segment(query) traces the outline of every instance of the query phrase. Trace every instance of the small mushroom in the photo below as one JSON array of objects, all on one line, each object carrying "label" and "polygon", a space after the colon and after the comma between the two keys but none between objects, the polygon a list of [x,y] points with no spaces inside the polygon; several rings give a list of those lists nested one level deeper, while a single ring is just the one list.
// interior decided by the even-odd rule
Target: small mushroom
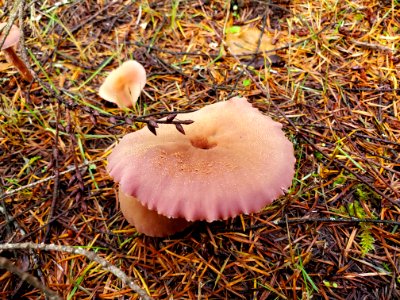
[{"label": "small mushroom", "polygon": [[102,85],[100,86],[99,93],[100,97],[108,101],[115,103],[121,108],[134,106],[138,99],[142,90],[146,83],[146,72],[143,66],[138,61],[130,60],[125,62],[120,66],[109,74]]},{"label": "small mushroom", "polygon": [[[108,170],[115,181],[119,182],[121,210],[126,218],[138,231],[151,236],[164,236],[184,229],[193,221],[204,220],[209,222],[233,217],[239,214],[257,212],[282,194],[290,186],[294,173],[295,160],[293,146],[285,136],[281,124],[264,115],[244,98],[236,97],[230,100],[206,106],[195,112],[184,115],[195,122],[185,128],[186,136],[180,133],[172,126],[160,123],[156,136],[146,129],[125,135],[108,158]],[[156,223],[164,224],[167,220],[169,228],[168,232],[156,229]]]},{"label": "small mushroom", "polygon": [[1,33],[0,38],[0,43],[4,41],[3,46],[2,44],[1,49],[4,53],[6,60],[15,67],[20,73],[23,79],[29,82],[33,81],[33,77],[30,71],[22,60],[18,56],[14,48],[18,44],[21,33],[18,27],[13,24],[7,36],[4,35],[3,29],[6,27],[7,23],[0,23],[0,29]]}]

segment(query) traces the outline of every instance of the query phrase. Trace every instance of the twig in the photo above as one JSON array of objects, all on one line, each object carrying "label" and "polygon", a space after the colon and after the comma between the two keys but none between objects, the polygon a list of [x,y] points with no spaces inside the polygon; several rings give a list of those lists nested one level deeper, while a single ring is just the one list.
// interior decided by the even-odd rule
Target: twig
[{"label": "twig", "polygon": [[1,41],[0,39],[0,47],[2,47],[10,31],[12,26],[18,15],[19,10],[17,9],[20,7],[24,7],[24,2],[23,0],[19,0],[14,3],[14,5],[10,11],[9,19],[6,26],[0,31],[4,33],[4,37]]},{"label": "twig", "polygon": [[49,288],[41,283],[37,278],[28,273],[23,271],[17,267],[10,261],[4,257],[0,257],[0,269],[5,269],[10,272],[16,274],[17,276],[21,278],[21,280],[25,281],[45,294],[49,300],[62,300],[62,299],[59,295]]},{"label": "twig", "polygon": [[[89,235],[85,233],[80,229],[77,229],[74,225],[70,225],[66,222],[57,216],[55,216],[53,220],[61,225],[65,228],[70,230],[74,232],[76,237],[81,236],[89,240],[91,240],[94,238]],[[115,253],[119,253],[120,249],[117,250],[117,249],[107,242],[104,242],[98,239],[96,239],[95,243],[114,252]],[[99,232],[97,231],[93,229],[94,231]]]},{"label": "twig", "polygon": [[115,2],[111,1],[101,9],[96,12],[88,18],[84,20],[83,20],[77,25],[70,30],[71,33],[74,33],[82,28],[82,27],[96,19],[96,17],[105,11],[109,11],[110,6]]},{"label": "twig", "polygon": [[349,40],[356,45],[359,46],[366,48],[370,48],[374,50],[378,50],[388,52],[395,52],[395,50],[388,47],[377,44],[373,44],[371,43],[358,41],[354,39]]},{"label": "twig", "polygon": [[54,183],[52,196],[52,200],[48,217],[46,225],[46,230],[42,242],[47,244],[50,234],[50,230],[51,224],[50,219],[52,221],[57,201],[59,197],[59,179],[60,175],[59,168],[59,164],[58,160],[59,156],[58,144],[59,136],[59,128],[58,123],[59,125],[61,110],[60,105],[61,104],[57,103],[56,120],[56,127],[55,131],[53,149],[52,153],[53,158],[54,178]]},{"label": "twig", "polygon": [[373,219],[369,219],[347,218],[306,218],[308,219],[302,218],[299,218],[295,219],[291,219],[274,221],[271,223],[279,225],[283,225],[287,223],[291,224],[298,223],[312,223],[316,222],[333,223],[366,223],[383,224],[396,226],[400,226],[400,222],[391,220]]},{"label": "twig", "polygon": [[[279,220],[271,221],[267,223],[258,224],[246,227],[245,231],[253,230],[263,228],[268,224],[272,224],[280,226],[286,226],[289,224],[315,223],[331,223],[340,224],[340,223],[348,225],[353,224],[357,225],[361,223],[382,224],[396,226],[400,226],[400,222],[391,220],[373,219],[344,218],[303,218],[287,219],[286,218]],[[223,228],[217,232],[243,232],[243,227],[236,227],[232,228]]]},{"label": "twig", "polygon": [[91,251],[85,250],[81,248],[75,248],[70,246],[50,244],[39,244],[27,242],[28,243],[11,244],[13,243],[0,244],[0,250],[5,250],[30,249],[50,251],[56,251],[65,252],[73,254],[82,255],[86,257],[90,260],[98,263],[106,270],[110,272],[120,279],[123,283],[127,285],[134,291],[138,294],[145,300],[152,300],[153,298],[149,296],[145,290],[141,288],[135,283],[133,278],[128,276],[125,272],[118,268],[113,265],[106,260],[102,258],[95,253]]},{"label": "twig", "polygon": [[[0,195],[0,199],[4,199],[5,198],[13,195],[25,189],[28,189],[36,186],[42,183],[55,179],[55,175],[52,175],[52,176],[39,180],[23,186],[17,188],[13,190],[7,191]],[[91,161],[88,161],[78,166],[79,168],[83,168],[95,163],[102,161],[103,161],[103,158],[95,160]],[[76,166],[71,166],[73,167],[70,167],[66,170],[59,173],[59,175],[63,175],[76,170]]]},{"label": "twig", "polygon": [[[84,190],[84,183],[80,169],[77,157],[76,158],[75,148],[78,147],[76,137],[74,133],[73,126],[71,118],[71,114],[69,109],[67,109],[66,112],[67,121],[67,125],[66,130],[70,137],[71,143],[70,147],[71,149],[71,153],[73,153],[72,157],[73,159],[73,163],[75,167],[75,176],[78,182],[78,186],[79,188],[77,191],[76,198],[74,199],[79,200],[82,198],[82,194]],[[93,116],[92,120],[95,120],[95,117]]]}]

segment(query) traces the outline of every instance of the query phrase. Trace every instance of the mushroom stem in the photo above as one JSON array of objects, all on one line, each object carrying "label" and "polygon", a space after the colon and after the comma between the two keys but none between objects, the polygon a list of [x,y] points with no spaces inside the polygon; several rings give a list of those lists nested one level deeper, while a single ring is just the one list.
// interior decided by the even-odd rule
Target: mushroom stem
[{"label": "mushroom stem", "polygon": [[13,48],[14,47],[9,47],[11,48],[3,49],[5,56],[6,60],[14,66],[15,66],[20,73],[23,79],[29,82],[33,81],[33,77],[30,71],[27,67],[25,63],[20,59]]},{"label": "mushroom stem", "polygon": [[182,218],[169,218],[159,214],[155,210],[150,210],[141,204],[137,198],[126,194],[119,189],[119,200],[122,213],[130,224],[136,227],[137,231],[148,236],[157,237],[164,237],[182,231],[192,223]]}]

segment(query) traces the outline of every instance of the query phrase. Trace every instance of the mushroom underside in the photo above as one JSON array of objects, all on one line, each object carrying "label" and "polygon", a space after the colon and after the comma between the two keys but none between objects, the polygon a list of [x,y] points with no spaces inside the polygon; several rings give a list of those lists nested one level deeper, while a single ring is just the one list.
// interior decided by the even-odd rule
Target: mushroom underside
[{"label": "mushroom underside", "polygon": [[116,103],[120,107],[130,107],[134,106],[138,99],[142,90],[146,83],[146,72],[143,66],[137,61],[130,60],[125,62],[119,67],[111,72],[100,87],[99,92],[100,97],[110,102]]},{"label": "mushroom underside", "polygon": [[186,228],[192,223],[182,218],[171,218],[158,214],[156,211],[150,210],[143,206],[137,198],[127,195],[119,189],[119,199],[121,210],[124,216],[131,225],[135,226],[138,232],[142,233],[148,236],[157,237],[165,237],[184,230]]}]

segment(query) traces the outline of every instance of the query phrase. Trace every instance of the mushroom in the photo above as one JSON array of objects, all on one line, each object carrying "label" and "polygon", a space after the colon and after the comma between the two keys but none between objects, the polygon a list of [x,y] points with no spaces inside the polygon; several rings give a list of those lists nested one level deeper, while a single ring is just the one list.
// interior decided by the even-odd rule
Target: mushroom
[{"label": "mushroom", "polygon": [[33,81],[33,77],[30,71],[25,64],[17,55],[14,48],[18,44],[21,33],[18,27],[13,24],[7,36],[3,32],[3,28],[4,30],[8,23],[0,23],[0,33],[1,31],[0,40],[0,44],[3,42],[1,49],[4,53],[6,60],[11,64],[17,68],[21,75],[23,79],[29,82]]},{"label": "mushroom", "polygon": [[[281,124],[264,115],[244,98],[236,97],[230,100],[206,106],[198,111],[186,114],[194,123],[185,128],[186,135],[182,135],[172,125],[160,124],[155,137],[150,131],[142,129],[124,136],[108,158],[108,170],[110,174],[119,185],[119,197],[122,213],[131,224],[137,227],[138,231],[151,236],[165,236],[182,230],[193,221],[204,220],[210,222],[237,216],[239,214],[257,212],[281,195],[290,186],[294,173],[295,160],[293,146],[285,136]],[[157,221],[161,224],[168,223],[169,228],[168,232],[156,230]]]},{"label": "mushroom", "polygon": [[146,83],[146,72],[143,66],[138,61],[130,60],[125,62],[120,66],[109,74],[102,85],[100,86],[99,93],[100,97],[108,101],[115,103],[120,107],[130,107],[134,106],[138,99],[142,90]]}]

